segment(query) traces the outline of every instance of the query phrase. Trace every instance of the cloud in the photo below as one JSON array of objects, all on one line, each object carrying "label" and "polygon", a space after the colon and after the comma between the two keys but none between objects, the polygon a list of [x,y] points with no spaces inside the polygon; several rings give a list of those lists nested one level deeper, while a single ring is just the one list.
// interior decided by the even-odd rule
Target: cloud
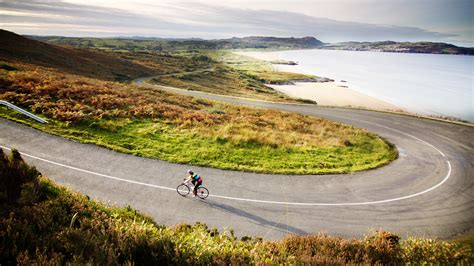
[{"label": "cloud", "polygon": [[78,35],[101,36],[138,36],[222,38],[255,35],[290,36],[314,36],[326,42],[394,40],[399,41],[415,41],[420,40],[441,41],[456,37],[456,35],[429,31],[414,27],[406,27],[339,21],[326,18],[319,18],[292,12],[248,9],[217,6],[196,3],[162,4],[137,4],[136,9],[123,10],[119,6],[112,8],[70,3],[61,1],[40,1],[29,0],[25,1],[0,1],[0,27],[28,34],[50,34],[70,36]]},{"label": "cloud", "polygon": [[428,31],[414,27],[403,27],[391,25],[380,25],[340,21],[323,18],[318,18],[291,12],[260,10],[241,9],[221,7],[216,7],[200,5],[199,8],[207,11],[206,21],[211,25],[219,25],[208,27],[227,35],[231,32],[237,32],[241,35],[256,34],[287,36],[315,36],[323,40],[332,41],[363,40],[371,41],[391,39],[392,40],[424,40],[441,39],[456,36],[453,34],[448,34]]}]

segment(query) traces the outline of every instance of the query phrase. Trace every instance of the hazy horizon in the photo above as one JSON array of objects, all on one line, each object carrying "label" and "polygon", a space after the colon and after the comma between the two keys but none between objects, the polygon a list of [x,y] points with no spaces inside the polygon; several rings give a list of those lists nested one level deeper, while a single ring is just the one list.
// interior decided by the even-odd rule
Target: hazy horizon
[{"label": "hazy horizon", "polygon": [[42,0],[10,1],[0,0],[0,27],[20,34],[46,36],[87,37],[141,37],[217,39],[252,36],[298,37],[311,36],[328,43],[351,41],[420,41],[443,42],[470,47],[474,46],[473,30],[474,19],[472,15],[473,3],[468,0],[433,0],[409,1],[405,0],[385,1],[365,0],[359,1],[343,0],[329,1],[325,0],[313,1],[301,0],[259,1],[245,0],[241,1],[223,0],[216,3],[210,0],[188,1],[115,0],[82,1],[76,0]]}]

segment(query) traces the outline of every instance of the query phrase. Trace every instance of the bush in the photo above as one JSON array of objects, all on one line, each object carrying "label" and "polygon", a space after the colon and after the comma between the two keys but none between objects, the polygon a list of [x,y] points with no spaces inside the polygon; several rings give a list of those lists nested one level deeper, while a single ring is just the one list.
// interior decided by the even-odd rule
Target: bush
[{"label": "bush", "polygon": [[410,238],[403,242],[403,259],[405,263],[420,264],[451,264],[454,262],[466,262],[466,265],[473,262],[473,254],[468,247],[464,247],[454,241],[454,243],[441,241],[437,241],[432,239],[420,239]]},{"label": "bush", "polygon": [[385,264],[392,263],[401,263],[401,250],[399,241],[400,237],[389,232],[383,231],[376,231],[370,236],[365,238],[366,261],[372,264],[379,263]]}]

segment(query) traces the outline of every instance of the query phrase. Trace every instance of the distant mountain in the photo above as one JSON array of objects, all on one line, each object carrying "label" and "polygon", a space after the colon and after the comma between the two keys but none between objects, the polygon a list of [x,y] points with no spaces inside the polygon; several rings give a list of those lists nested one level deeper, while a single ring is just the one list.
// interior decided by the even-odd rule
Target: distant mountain
[{"label": "distant mountain", "polygon": [[0,29],[0,61],[4,61],[31,64],[58,69],[68,73],[91,77],[99,77],[110,80],[127,80],[136,77],[153,74],[153,70],[141,65],[133,63],[133,62],[100,52],[77,48],[52,45],[34,40],[29,39],[11,32]]},{"label": "distant mountain", "polygon": [[154,37],[135,36],[130,37],[124,36],[120,36],[118,37],[112,37],[112,39],[117,39],[136,40],[159,40],[178,41],[202,41],[205,39],[199,38],[172,38]]},{"label": "distant mountain", "polygon": [[161,52],[165,51],[188,50],[207,50],[230,49],[280,49],[284,50],[295,49],[320,49],[388,52],[412,53],[455,54],[474,55],[474,48],[460,47],[451,44],[431,42],[397,42],[391,41],[369,42],[345,42],[329,44],[321,41],[313,37],[305,37],[301,38],[289,37],[288,38],[264,36],[254,36],[239,38],[219,39],[207,40],[196,38],[182,38],[134,37],[100,38],[90,38],[46,36],[27,36],[30,38],[51,44],[62,45],[70,45],[85,48],[92,48],[104,50],[126,50],[138,52],[145,51]]},{"label": "distant mountain", "polygon": [[474,55],[474,48],[459,47],[451,44],[444,43],[430,42],[405,42],[383,41],[380,42],[344,42],[332,44],[326,44],[318,48],[321,49],[341,50],[362,51],[370,51],[389,52],[412,53],[419,53],[442,54],[451,54]]},{"label": "distant mountain", "polygon": [[235,45],[239,48],[315,48],[320,46],[324,44],[324,43],[317,39],[313,37],[293,38],[295,37],[285,38],[274,37],[256,36],[249,36],[251,37],[236,38],[220,40],[224,42],[229,42]]},{"label": "distant mountain", "polygon": [[202,49],[208,50],[229,49],[261,48],[282,49],[303,49],[316,48],[324,44],[324,43],[313,37],[295,38],[291,37],[287,38],[256,36],[240,38],[220,39],[207,40],[196,38],[169,38],[147,37],[128,37],[106,38],[90,38],[47,36],[28,36],[28,38],[57,45],[70,45],[85,48],[104,48],[112,50],[118,50],[123,49],[139,51],[164,51]]}]

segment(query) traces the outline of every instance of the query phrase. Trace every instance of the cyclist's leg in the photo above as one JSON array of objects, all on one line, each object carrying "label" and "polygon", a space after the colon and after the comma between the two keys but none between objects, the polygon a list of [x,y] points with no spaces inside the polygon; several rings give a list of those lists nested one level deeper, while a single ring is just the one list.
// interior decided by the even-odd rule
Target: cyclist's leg
[{"label": "cyclist's leg", "polygon": [[193,180],[191,181],[194,187],[193,190],[193,194],[196,195],[197,189],[197,187],[196,182],[197,184],[196,180]]},{"label": "cyclist's leg", "polygon": [[201,182],[197,182],[197,183],[194,188],[194,191],[193,191],[195,195],[197,194],[197,190],[202,184],[202,180]]}]

